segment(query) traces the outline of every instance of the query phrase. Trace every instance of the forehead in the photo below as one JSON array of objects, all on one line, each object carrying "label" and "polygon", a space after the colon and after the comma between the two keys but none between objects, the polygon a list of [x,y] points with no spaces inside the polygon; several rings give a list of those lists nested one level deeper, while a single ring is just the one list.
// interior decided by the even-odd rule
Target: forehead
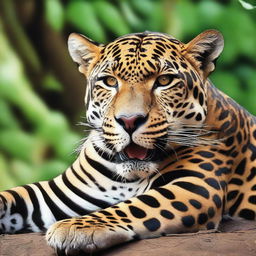
[{"label": "forehead", "polygon": [[161,72],[163,67],[172,66],[171,62],[177,59],[181,48],[183,44],[179,41],[167,35],[158,33],[139,33],[137,34],[133,34],[121,37],[110,43],[102,50],[102,62],[109,62],[108,68],[123,80],[128,80],[132,82],[136,82],[141,81],[150,76],[158,72]]}]

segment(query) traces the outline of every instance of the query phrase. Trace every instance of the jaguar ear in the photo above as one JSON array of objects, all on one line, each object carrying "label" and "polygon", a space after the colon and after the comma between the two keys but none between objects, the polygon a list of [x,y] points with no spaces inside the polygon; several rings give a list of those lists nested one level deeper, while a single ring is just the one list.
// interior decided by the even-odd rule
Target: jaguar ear
[{"label": "jaguar ear", "polygon": [[214,71],[215,67],[215,63],[217,59],[222,51],[224,46],[224,41],[223,37],[221,33],[215,30],[207,30],[196,37],[185,45],[185,50],[184,48],[185,55],[197,69],[200,74],[206,79],[210,73]]},{"label": "jaguar ear", "polygon": [[102,48],[99,44],[84,36],[76,33],[73,33],[69,36],[68,41],[68,49],[73,61],[79,64],[79,68],[78,68],[80,72],[87,76],[91,69],[99,59],[100,55],[100,52]]}]

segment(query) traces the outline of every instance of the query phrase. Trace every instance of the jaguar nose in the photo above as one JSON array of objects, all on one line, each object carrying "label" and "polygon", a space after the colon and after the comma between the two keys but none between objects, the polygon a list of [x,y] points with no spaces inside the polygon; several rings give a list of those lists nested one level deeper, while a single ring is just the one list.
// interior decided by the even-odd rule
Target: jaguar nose
[{"label": "jaguar nose", "polygon": [[145,115],[137,114],[139,115],[127,116],[121,116],[117,118],[115,116],[115,120],[122,126],[124,130],[130,134],[131,134],[136,130],[143,124],[147,121],[148,116],[143,116]]}]

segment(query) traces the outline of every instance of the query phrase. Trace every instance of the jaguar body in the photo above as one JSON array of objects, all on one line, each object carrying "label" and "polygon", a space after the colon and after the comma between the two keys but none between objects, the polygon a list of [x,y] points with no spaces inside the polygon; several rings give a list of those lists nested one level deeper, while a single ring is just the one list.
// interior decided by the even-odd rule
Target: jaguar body
[{"label": "jaguar body", "polygon": [[77,159],[63,174],[50,181],[44,181],[14,188],[0,193],[0,232],[7,233],[47,231],[46,235],[47,243],[61,253],[71,255],[76,253],[98,251],[130,240],[163,236],[170,233],[195,232],[199,230],[216,229],[224,214],[255,220],[256,208],[256,118],[215,87],[208,78],[209,74],[214,71],[216,61],[223,49],[224,43],[222,35],[218,31],[209,30],[202,33],[186,44],[166,34],[152,32],[136,33],[123,36],[106,45],[96,43],[81,35],[73,34],[69,37],[69,50],[72,58],[79,66],[79,70],[88,79],[85,98],[87,121],[91,131],[83,146]]}]

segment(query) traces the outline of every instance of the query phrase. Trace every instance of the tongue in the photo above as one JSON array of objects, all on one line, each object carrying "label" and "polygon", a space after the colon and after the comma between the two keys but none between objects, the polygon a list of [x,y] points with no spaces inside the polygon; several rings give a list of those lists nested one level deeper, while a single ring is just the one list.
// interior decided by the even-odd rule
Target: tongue
[{"label": "tongue", "polygon": [[136,144],[133,143],[131,144],[124,149],[125,153],[129,156],[127,157],[135,159],[144,160],[146,158],[147,154],[147,149],[140,146]]}]

